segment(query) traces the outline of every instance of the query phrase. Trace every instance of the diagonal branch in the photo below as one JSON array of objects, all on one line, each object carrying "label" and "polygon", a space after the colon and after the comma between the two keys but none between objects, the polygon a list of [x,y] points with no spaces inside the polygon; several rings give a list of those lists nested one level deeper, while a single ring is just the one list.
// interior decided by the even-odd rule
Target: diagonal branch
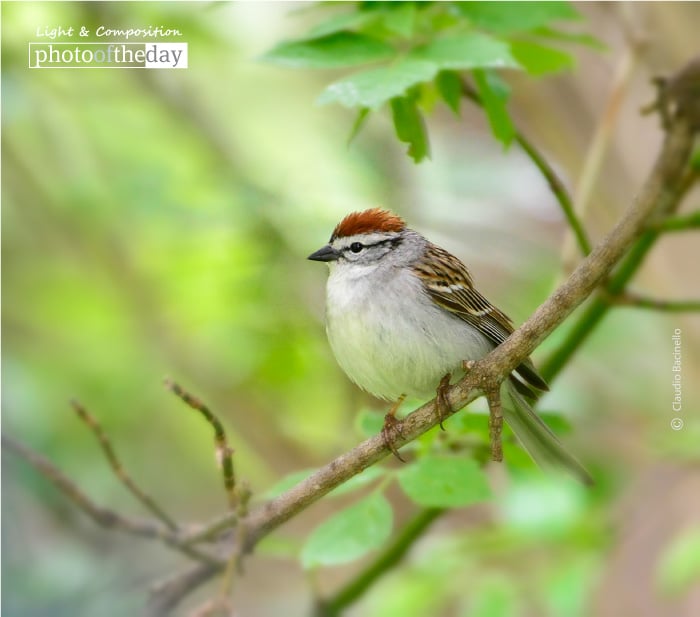
[{"label": "diagonal branch", "polygon": [[78,416],[90,429],[95,435],[100,444],[104,454],[116,476],[145,508],[149,510],[172,531],[177,531],[178,526],[152,498],[139,488],[125,470],[114,450],[109,439],[99,423],[78,401],[73,400],[69,403]]},{"label": "diagonal branch", "polygon": [[[695,135],[691,121],[680,114],[670,128],[651,174],[638,196],[613,229],[578,266],[565,282],[536,310],[534,314],[501,345],[475,364],[462,380],[445,393],[450,408],[443,411],[443,419],[451,415],[499,383],[517,366],[596,289],[642,233],[649,218],[659,211],[664,211],[677,197],[677,190],[689,159]],[[238,522],[246,527],[242,551],[251,550],[259,540],[350,478],[390,454],[385,442],[378,434],[332,461],[312,475],[273,500],[260,506],[239,522],[234,512],[215,522],[219,529]],[[434,427],[440,420],[434,400],[423,405],[400,422],[401,430],[393,445],[400,447]],[[200,566],[197,572],[202,573],[205,566]]]},{"label": "diagonal branch", "polygon": [[[621,258],[629,246],[642,232],[645,222],[672,193],[682,174],[691,151],[694,134],[682,117],[671,128],[651,175],[640,195],[615,227],[565,281],[535,312],[532,316],[503,343],[483,359],[475,363],[463,380],[451,388],[447,395],[451,410],[447,410],[446,415],[450,415],[478,397],[483,392],[502,380],[517,366],[580,304],[587,298]],[[388,451],[381,436],[374,436],[338,458],[282,495],[252,512],[247,521],[249,548],[269,532],[349,478],[387,455]],[[436,424],[435,401],[430,401],[403,419],[395,445],[399,447],[421,435]]]}]

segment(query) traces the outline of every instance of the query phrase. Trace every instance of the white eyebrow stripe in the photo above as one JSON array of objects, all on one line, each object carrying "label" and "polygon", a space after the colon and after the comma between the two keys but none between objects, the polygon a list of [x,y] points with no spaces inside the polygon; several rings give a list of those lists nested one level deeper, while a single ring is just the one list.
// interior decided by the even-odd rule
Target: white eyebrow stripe
[{"label": "white eyebrow stripe", "polygon": [[394,239],[399,234],[391,233],[375,232],[373,233],[357,234],[350,236],[337,238],[333,241],[332,245],[339,250],[346,250],[353,242],[360,242],[366,247],[376,245]]}]

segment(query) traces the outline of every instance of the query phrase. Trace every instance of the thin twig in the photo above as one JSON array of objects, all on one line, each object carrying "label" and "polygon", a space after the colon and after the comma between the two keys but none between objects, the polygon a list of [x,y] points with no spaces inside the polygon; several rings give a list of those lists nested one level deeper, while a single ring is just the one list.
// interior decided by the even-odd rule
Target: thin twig
[{"label": "thin twig", "polygon": [[671,312],[693,312],[700,311],[700,300],[688,300],[670,301],[650,298],[629,292],[624,292],[614,296],[608,296],[608,301],[615,305],[624,306],[628,306],[637,308]]},{"label": "thin twig", "polygon": [[197,527],[197,529],[188,534],[183,535],[183,543],[187,545],[191,545],[203,542],[211,542],[215,541],[226,531],[236,526],[240,520],[237,512],[229,512],[207,523]]},{"label": "thin twig", "polygon": [[354,578],[329,598],[320,600],[316,609],[316,617],[335,617],[341,614],[343,610],[352,604],[378,579],[403,559],[413,545],[415,541],[446,510],[439,508],[427,508],[422,510],[402,529],[394,540],[363,570]]},{"label": "thin twig", "polygon": [[[534,164],[547,182],[555,198],[559,204],[577,242],[582,255],[588,255],[591,250],[591,244],[581,221],[575,212],[572,200],[563,182],[544,156],[520,130],[516,129],[514,138]],[[484,106],[476,90],[467,82],[462,81],[462,91],[465,97],[480,107]]]},{"label": "thin twig", "polygon": [[162,526],[156,521],[130,518],[96,504],[69,478],[52,463],[42,455],[32,450],[20,442],[3,434],[2,439],[2,446],[22,458],[47,479],[95,522],[102,527],[123,531],[139,537],[163,541],[167,545],[208,566],[216,568],[220,567],[226,561],[216,556],[194,548],[181,541],[179,537],[170,530]]},{"label": "thin twig", "polygon": [[230,509],[234,509],[237,502],[235,488],[235,478],[232,458],[233,450],[228,444],[224,427],[218,418],[203,402],[185,390],[179,384],[167,378],[163,384],[191,408],[201,413],[214,430],[214,435],[217,460],[222,470],[224,484]]},{"label": "thin twig", "polygon": [[78,416],[90,429],[94,434],[99,442],[104,454],[116,476],[145,508],[149,510],[172,531],[177,531],[178,527],[171,517],[148,495],[141,489],[137,485],[127,473],[116,454],[108,437],[95,417],[91,415],[83,405],[76,400],[71,400],[70,404]]}]

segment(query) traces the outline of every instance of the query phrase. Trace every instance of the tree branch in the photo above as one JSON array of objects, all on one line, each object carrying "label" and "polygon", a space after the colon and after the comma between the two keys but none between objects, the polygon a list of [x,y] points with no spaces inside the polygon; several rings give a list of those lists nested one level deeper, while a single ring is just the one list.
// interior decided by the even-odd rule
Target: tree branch
[{"label": "tree branch", "polygon": [[[448,390],[445,395],[450,406],[443,414],[443,420],[459,410],[501,381],[533,351],[576,307],[582,303],[609,274],[627,250],[643,233],[647,220],[655,214],[668,211],[678,200],[679,189],[690,155],[695,134],[691,120],[680,114],[670,128],[649,178],[636,199],[613,229],[578,266],[565,282],[537,309],[533,315],[502,344],[473,366],[463,379]],[[385,457],[390,452],[379,434],[365,441],[320,469],[312,475],[276,498],[254,510],[238,523],[246,526],[244,551],[250,551],[259,540],[350,478]],[[434,427],[440,420],[434,400],[421,406],[400,422],[401,430],[393,444],[399,448]],[[218,529],[235,524],[239,518],[231,514],[214,522]],[[630,254],[627,260],[639,257]],[[643,236],[635,248],[642,245]]]},{"label": "tree branch", "polygon": [[[427,402],[401,421],[393,445],[398,448],[415,439],[483,394],[491,392],[578,306],[605,280],[616,265],[620,265],[606,287],[606,293],[619,294],[658,235],[658,230],[644,231],[653,217],[664,217],[675,210],[689,186],[683,179],[693,176],[686,173],[696,132],[700,127],[700,102],[688,94],[686,98],[677,97],[674,117],[652,171],[638,197],[615,226],[578,266],[567,280],[503,343],[484,358],[474,363],[461,381],[447,389],[444,395],[449,406],[440,410],[435,400]],[[139,536],[158,539],[202,563],[171,578],[154,590],[152,607],[160,616],[168,613],[183,597],[243,554],[252,550],[260,539],[352,477],[388,455],[390,451],[381,435],[376,435],[331,462],[281,495],[247,513],[244,503],[185,538],[158,522],[131,519],[96,505],[69,479],[45,458],[6,436],[2,438],[3,445],[25,459],[100,525],[120,529]],[[349,602],[405,553],[412,540],[438,513],[425,511],[397,540],[368,573],[343,590],[331,603]],[[225,485],[231,506],[236,506],[233,465],[223,426],[207,407],[172,382],[166,383],[189,406],[203,414],[214,428],[217,451],[221,458]],[[239,525],[226,559],[202,551],[192,545],[213,538],[234,525]],[[569,336],[569,356],[597,322],[608,308],[602,295],[591,304],[598,312],[588,313],[587,321],[578,321],[580,337]],[[115,471],[121,467],[102,432],[88,421],[98,437]],[[559,369],[568,356],[559,355]]]}]

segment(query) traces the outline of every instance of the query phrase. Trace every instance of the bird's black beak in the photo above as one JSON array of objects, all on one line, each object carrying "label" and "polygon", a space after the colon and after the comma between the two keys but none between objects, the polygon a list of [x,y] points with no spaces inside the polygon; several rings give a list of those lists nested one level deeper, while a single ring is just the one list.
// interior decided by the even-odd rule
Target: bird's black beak
[{"label": "bird's black beak", "polygon": [[340,257],[341,253],[328,244],[323,247],[307,257],[310,260],[325,262],[334,261]]}]

